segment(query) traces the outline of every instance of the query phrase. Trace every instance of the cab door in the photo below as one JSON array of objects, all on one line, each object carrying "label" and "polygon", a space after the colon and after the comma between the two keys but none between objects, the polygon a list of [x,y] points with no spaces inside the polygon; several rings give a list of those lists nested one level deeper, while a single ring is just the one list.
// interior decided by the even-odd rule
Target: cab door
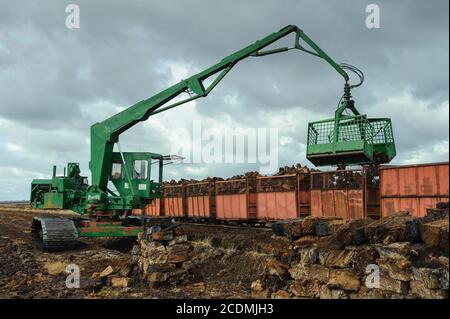
[{"label": "cab door", "polygon": [[130,160],[132,168],[132,182],[134,189],[136,195],[142,198],[146,198],[150,197],[151,188],[150,187],[150,158],[140,158],[140,156],[133,156],[133,160]]}]

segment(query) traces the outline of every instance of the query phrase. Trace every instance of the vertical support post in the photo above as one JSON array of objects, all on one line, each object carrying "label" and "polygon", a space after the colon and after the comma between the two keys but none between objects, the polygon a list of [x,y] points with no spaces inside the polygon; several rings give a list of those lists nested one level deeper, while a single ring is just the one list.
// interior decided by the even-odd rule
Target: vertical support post
[{"label": "vertical support post", "polygon": [[134,186],[132,182],[131,175],[128,170],[128,167],[123,154],[121,148],[119,141],[117,141],[118,148],[120,153],[123,164],[125,175],[126,179],[129,184],[129,189],[131,190],[131,194],[134,196],[135,195]]},{"label": "vertical support post", "polygon": [[163,160],[161,159],[159,159],[159,179],[160,187],[162,187],[163,175]]},{"label": "vertical support post", "polygon": [[336,153],[336,146],[338,141],[339,129],[339,124],[342,112],[347,107],[343,104],[346,102],[342,102],[341,107],[338,108],[335,113],[334,125],[333,132],[333,139],[332,148],[333,154]]},{"label": "vertical support post", "polygon": [[363,166],[362,170],[363,174],[362,181],[363,197],[364,201],[363,207],[364,211],[364,218],[367,218],[368,216],[368,188],[367,177],[368,171]]}]

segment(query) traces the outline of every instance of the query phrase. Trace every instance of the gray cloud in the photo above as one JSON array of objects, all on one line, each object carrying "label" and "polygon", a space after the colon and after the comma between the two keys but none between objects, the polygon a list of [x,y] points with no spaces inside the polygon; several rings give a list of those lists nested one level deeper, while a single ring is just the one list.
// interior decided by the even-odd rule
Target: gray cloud
[{"label": "gray cloud", "polygon": [[[370,30],[365,27],[365,6],[373,1],[264,1],[128,1],[126,5],[120,1],[80,1],[2,1],[0,8],[0,200],[27,198],[31,178],[48,176],[54,163],[61,166],[70,161],[80,161],[84,173],[88,175],[90,125],[116,113],[122,107],[126,107],[151,96],[174,82],[212,65],[227,55],[288,24],[297,24],[338,62],[348,62],[361,68],[367,77],[364,86],[353,91],[359,109],[374,117],[392,117],[398,149],[397,163],[448,160],[448,1],[377,1],[381,9],[381,29]],[[192,119],[202,119],[211,125],[227,123],[231,127],[267,127],[276,123],[281,136],[289,137],[288,142],[280,147],[280,165],[306,162],[304,150],[307,122],[331,116],[342,93],[343,82],[339,75],[325,63],[314,57],[292,51],[288,53],[242,61],[207,98],[157,116],[125,133],[121,139],[124,149],[170,153],[173,129],[180,127],[192,128]],[[255,165],[184,164],[168,166],[167,178],[199,178],[208,175],[227,176],[258,167]],[[76,2],[81,8],[81,28],[76,30],[65,29],[65,5]],[[279,44],[291,44],[289,38]]]}]

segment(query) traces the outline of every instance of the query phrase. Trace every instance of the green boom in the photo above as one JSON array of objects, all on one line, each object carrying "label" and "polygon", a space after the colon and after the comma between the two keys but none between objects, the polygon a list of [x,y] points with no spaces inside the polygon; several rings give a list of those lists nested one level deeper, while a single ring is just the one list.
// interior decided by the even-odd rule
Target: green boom
[{"label": "green boom", "polygon": [[[114,143],[118,142],[119,135],[141,121],[145,121],[151,116],[195,99],[207,96],[214,88],[239,61],[251,56],[258,57],[287,51],[293,49],[297,49],[319,57],[328,62],[337,72],[343,76],[346,82],[350,79],[348,75],[340,65],[335,62],[323,51],[300,29],[296,26],[290,25],[224,58],[218,63],[203,71],[188,78],[145,100],[141,101],[119,113],[99,123],[94,124],[91,128],[91,151],[90,168],[92,176],[92,184],[105,192],[111,170]],[[291,33],[295,33],[295,42],[293,47],[285,47],[264,51],[259,51]],[[190,97],[178,102],[168,105],[166,104],[183,93],[190,93]],[[217,76],[210,85],[205,88],[204,81],[215,75]],[[304,41],[310,48],[305,48],[299,41]]]},{"label": "green boom", "polygon": [[[62,176],[57,176],[55,168],[52,179],[33,180],[31,186],[31,201],[36,208],[56,208],[71,209],[81,214],[87,214],[92,218],[76,222],[80,236],[111,236],[112,232],[119,236],[134,234],[135,229],[116,224],[118,217],[134,208],[141,208],[156,198],[161,198],[163,161],[167,158],[159,154],[147,152],[122,152],[119,144],[119,152],[114,152],[114,144],[119,142],[119,135],[130,128],[154,115],[199,98],[207,96],[238,62],[248,57],[259,57],[294,50],[299,50],[323,59],[343,77],[345,81],[343,100],[333,119],[309,124],[307,157],[318,165],[334,163],[374,161],[379,158],[386,162],[396,154],[389,119],[369,120],[357,111],[351,98],[350,89],[357,86],[349,86],[348,65],[336,63],[323,51],[297,26],[290,25],[261,39],[250,45],[226,57],[214,65],[168,88],[145,100],[138,102],[119,113],[91,127],[91,147],[89,168],[91,172],[92,179],[90,187],[85,177],[81,176],[78,163],[69,163],[67,169]],[[295,35],[293,47],[266,48],[280,39],[291,34]],[[118,194],[107,188],[109,180],[113,183]],[[158,180],[152,180],[150,171],[159,173]],[[187,93],[189,97],[175,101],[182,93]],[[341,113],[347,109],[354,113],[353,117]],[[153,164],[159,164],[158,168],[152,169]],[[351,141],[348,134],[353,134]]]}]

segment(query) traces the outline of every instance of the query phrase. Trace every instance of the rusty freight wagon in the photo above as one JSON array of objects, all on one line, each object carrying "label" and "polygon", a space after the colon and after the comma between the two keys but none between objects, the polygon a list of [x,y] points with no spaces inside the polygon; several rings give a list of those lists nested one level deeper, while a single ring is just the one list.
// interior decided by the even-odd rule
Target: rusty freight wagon
[{"label": "rusty freight wagon", "polygon": [[145,216],[156,217],[161,215],[161,210],[162,212],[161,205],[161,199],[157,198],[157,199],[152,200],[152,202],[146,205],[144,209],[143,208],[143,213]]},{"label": "rusty freight wagon", "polygon": [[364,169],[352,169],[350,170],[343,170],[323,172],[311,172],[310,178],[311,182],[310,193],[311,191],[311,215],[319,217],[326,216],[333,216],[340,217],[346,220],[358,219],[367,217],[380,218],[379,191],[379,179],[378,175],[374,170]]},{"label": "rusty freight wagon", "polygon": [[216,181],[215,185],[216,187],[216,218],[220,220],[257,220],[256,197],[256,178],[241,178],[243,179],[238,179],[222,181]]},{"label": "rusty freight wagon", "polygon": [[136,216],[140,216],[144,215],[144,209],[137,208],[133,208],[135,209],[132,209],[132,215]]},{"label": "rusty freight wagon", "polygon": [[141,209],[137,208],[132,209],[132,215],[137,216],[146,216],[155,217],[160,216],[161,210],[161,199],[157,198],[158,199],[151,200],[153,201],[145,206],[145,207]]},{"label": "rusty freight wagon", "polygon": [[194,219],[214,219],[216,216],[215,189],[215,183],[212,181],[206,181],[204,182],[198,182],[187,184],[185,186],[185,197],[187,212],[187,217]]},{"label": "rusty freight wagon", "polygon": [[422,217],[426,214],[426,208],[434,208],[438,202],[449,202],[449,162],[435,163],[414,165],[392,166],[388,166],[380,168],[380,184],[381,212],[383,217],[401,211],[409,211],[413,216]]},{"label": "rusty freight wagon", "polygon": [[175,218],[184,217],[184,213],[186,210],[184,203],[185,203],[184,199],[185,195],[185,189],[184,185],[180,184],[178,185],[165,185],[163,188],[163,195],[162,199],[163,205],[162,215]]},{"label": "rusty freight wagon", "polygon": [[289,175],[256,177],[256,184],[257,220],[278,220],[291,219],[309,215],[309,204],[310,200],[309,191],[309,173],[298,173]]}]

